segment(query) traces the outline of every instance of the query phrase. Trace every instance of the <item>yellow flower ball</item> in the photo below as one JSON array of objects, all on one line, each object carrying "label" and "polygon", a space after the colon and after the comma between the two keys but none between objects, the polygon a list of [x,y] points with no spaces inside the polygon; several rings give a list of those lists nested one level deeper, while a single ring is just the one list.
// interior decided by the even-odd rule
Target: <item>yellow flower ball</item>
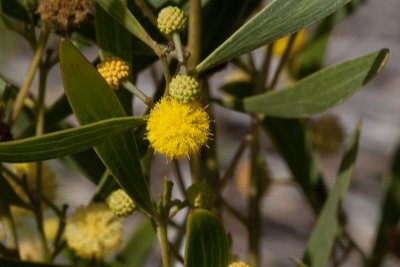
[{"label": "yellow flower ball", "polygon": [[172,79],[169,85],[169,93],[171,97],[175,100],[179,102],[185,103],[189,103],[195,101],[197,98],[200,92],[200,86],[197,80],[194,78],[190,76],[186,75],[178,75]]},{"label": "yellow flower ball", "polygon": [[184,30],[186,25],[186,17],[181,9],[177,7],[169,6],[167,7],[162,9],[159,13],[157,18],[157,22],[159,30],[163,33],[168,35],[174,32],[180,32]]},{"label": "yellow flower ball", "polygon": [[249,265],[243,262],[235,262],[231,263],[228,267],[250,267]]},{"label": "yellow flower ball", "polygon": [[185,157],[198,153],[201,147],[207,142],[209,135],[209,116],[202,106],[196,102],[188,104],[180,103],[170,98],[164,98],[157,103],[150,113],[147,125],[148,132],[147,137],[152,147],[159,153],[164,155],[170,159],[177,159]]},{"label": "yellow flower ball", "polygon": [[122,240],[122,224],[112,213],[105,204],[95,203],[85,207],[79,207],[72,215],[67,218],[65,232],[65,237],[68,245],[71,249],[75,250],[78,255],[83,258],[90,259],[94,258],[98,259],[102,259],[112,251],[118,248]]},{"label": "yellow flower ball", "polygon": [[129,67],[126,62],[118,58],[112,57],[104,60],[104,61],[97,65],[97,68],[99,72],[107,82],[113,90],[114,89],[118,89],[121,82],[121,81],[129,76]]},{"label": "yellow flower ball", "polygon": [[124,190],[120,189],[119,189],[112,192],[108,200],[108,204],[109,208],[113,213],[115,215],[119,217],[125,217],[133,213],[136,207],[135,203]]}]

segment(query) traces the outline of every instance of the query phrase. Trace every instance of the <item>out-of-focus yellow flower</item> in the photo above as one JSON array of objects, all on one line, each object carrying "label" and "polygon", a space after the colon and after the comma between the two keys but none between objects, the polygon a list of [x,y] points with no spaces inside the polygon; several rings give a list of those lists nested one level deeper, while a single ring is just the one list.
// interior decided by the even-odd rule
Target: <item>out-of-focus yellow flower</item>
[{"label": "out-of-focus yellow flower", "polygon": [[168,35],[173,33],[174,32],[180,32],[184,30],[186,25],[186,17],[181,9],[177,7],[169,6],[164,8],[159,12],[157,19],[158,27],[158,28],[161,32]]},{"label": "out-of-focus yellow flower", "polygon": [[40,244],[39,243],[37,239],[22,239],[24,240],[19,240],[18,244],[21,260],[29,261],[34,262],[42,262],[43,260],[42,255],[43,255]]},{"label": "out-of-focus yellow flower", "polygon": [[[36,179],[37,171],[36,173],[37,163],[19,163],[12,165],[16,175],[20,178],[25,180],[27,184],[28,190],[34,193],[36,189]],[[42,185],[41,192],[46,198],[50,200],[54,200],[56,193],[56,188],[57,188],[55,176],[52,171],[46,164],[42,163],[41,165],[42,171],[41,175],[42,179]],[[5,176],[8,181],[19,197],[24,201],[29,202],[28,196],[25,192],[24,189],[8,176]],[[13,212],[16,212],[22,215],[26,214],[26,210],[22,208],[13,207]],[[45,207],[45,205],[42,206]]]},{"label": "out-of-focus yellow flower", "polygon": [[252,78],[251,77],[249,74],[244,71],[240,70],[234,70],[236,71],[229,72],[224,78],[224,82],[226,83],[243,82],[250,82]]},{"label": "out-of-focus yellow flower", "polygon": [[129,76],[129,67],[126,62],[118,58],[112,57],[104,60],[104,61],[97,65],[97,69],[110,86],[114,90],[118,89],[121,82],[121,81]]},{"label": "out-of-focus yellow flower", "polygon": [[196,102],[188,104],[180,103],[170,98],[164,98],[157,103],[150,113],[147,125],[148,134],[147,137],[151,145],[157,152],[166,156],[170,159],[177,159],[185,157],[198,153],[201,147],[207,142],[209,135],[209,116],[202,106]]},{"label": "out-of-focus yellow flower", "polygon": [[231,263],[228,267],[250,267],[249,265],[243,262],[235,262]]},{"label": "out-of-focus yellow flower", "polygon": [[85,207],[80,207],[70,216],[67,219],[65,231],[65,236],[68,246],[83,258],[91,259],[93,258],[102,259],[112,251],[118,248],[122,240],[122,224],[112,213],[105,204],[95,203]]},{"label": "out-of-focus yellow flower", "polygon": [[52,218],[46,218],[44,222],[44,230],[46,238],[49,241],[54,241],[56,237],[59,225],[59,219],[55,217],[50,217]]},{"label": "out-of-focus yellow flower", "polygon": [[[287,36],[282,38],[274,42],[273,53],[276,56],[281,56],[283,55],[285,51],[289,41],[290,35]],[[291,52],[291,55],[295,54],[301,49],[304,44],[306,40],[306,35],[305,30],[300,30],[298,33],[293,45]]]}]

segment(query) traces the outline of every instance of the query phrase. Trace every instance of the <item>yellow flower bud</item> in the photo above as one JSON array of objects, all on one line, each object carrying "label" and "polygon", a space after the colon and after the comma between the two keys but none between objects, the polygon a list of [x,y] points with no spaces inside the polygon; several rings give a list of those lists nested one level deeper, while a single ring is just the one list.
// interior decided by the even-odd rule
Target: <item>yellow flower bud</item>
[{"label": "yellow flower bud", "polygon": [[97,65],[97,68],[99,72],[107,82],[113,90],[114,89],[118,89],[119,85],[120,85],[121,81],[129,76],[129,67],[126,62],[118,58],[113,57],[105,59],[102,63],[101,63]]},{"label": "yellow flower bud", "polygon": [[163,33],[168,35],[173,33],[176,32],[180,32],[184,30],[185,29],[186,21],[186,17],[181,9],[177,7],[169,6],[165,8],[164,8],[159,12],[157,20],[159,30]]},{"label": "yellow flower bud", "polygon": [[108,200],[108,205],[113,214],[119,217],[125,217],[131,214],[132,214],[136,207],[135,203],[128,195],[124,190],[120,189],[113,191]]},{"label": "yellow flower bud", "polygon": [[228,267],[250,267],[249,265],[243,262],[235,262],[231,263]]},{"label": "yellow flower bud", "polygon": [[196,100],[199,94],[200,90],[200,86],[196,79],[190,76],[186,75],[177,75],[176,77],[172,79],[169,85],[169,93],[173,99],[179,102],[184,103],[188,103],[192,102]]}]

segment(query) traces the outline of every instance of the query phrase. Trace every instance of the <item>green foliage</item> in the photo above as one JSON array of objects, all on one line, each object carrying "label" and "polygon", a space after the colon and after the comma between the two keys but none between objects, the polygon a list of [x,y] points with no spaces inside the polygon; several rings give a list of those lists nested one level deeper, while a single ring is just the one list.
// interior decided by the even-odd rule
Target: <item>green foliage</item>
[{"label": "green foliage", "polygon": [[220,267],[227,267],[229,256],[229,246],[227,236],[223,226],[217,217],[209,211],[200,209],[196,209],[189,214],[187,228],[186,232],[187,236],[186,240],[185,257],[185,267],[205,267],[209,266]]},{"label": "green foliage", "polygon": [[307,265],[311,267],[326,266],[329,261],[336,235],[337,235],[340,227],[339,223],[340,205],[342,199],[347,191],[354,170],[355,162],[358,150],[358,145],[360,133],[360,123],[355,130],[343,157],[341,163],[334,187],[327,200],[323,208],[308,242],[304,260]]},{"label": "green foliage", "polygon": [[[7,232],[6,238],[0,230],[0,254],[16,259],[0,258],[0,265],[15,267],[63,267],[51,264],[61,258],[71,266],[84,267],[92,266],[131,267],[145,266],[158,238],[162,267],[169,267],[178,262],[187,267],[227,267],[229,262],[239,260],[232,255],[230,243],[236,241],[236,232],[227,234],[221,217],[228,211],[240,224],[248,231],[249,265],[253,267],[263,266],[263,231],[264,215],[262,205],[277,179],[267,164],[271,151],[262,148],[265,136],[259,133],[263,129],[292,174],[292,181],[302,192],[318,218],[306,246],[303,261],[293,258],[297,266],[323,267],[338,263],[336,250],[351,252],[355,245],[346,232],[345,212],[340,205],[348,189],[355,165],[361,128],[358,124],[344,153],[333,189],[329,193],[325,185],[319,155],[313,146],[309,117],[326,111],[349,98],[383,69],[389,56],[389,50],[383,49],[325,68],[323,62],[331,32],[337,24],[355,12],[365,0],[274,0],[263,7],[265,1],[173,0],[166,1],[144,0],[95,0],[96,13],[86,19],[85,23],[61,32],[51,28],[51,35],[63,35],[59,51],[52,51],[45,38],[37,39],[38,26],[41,36],[46,36],[52,25],[44,25],[34,7],[47,0],[8,1],[0,0],[2,25],[0,32],[14,31],[27,41],[34,51],[36,63],[27,74],[26,80],[12,84],[0,72],[0,135],[12,131],[15,140],[0,143],[0,204],[8,209],[9,205],[28,208],[36,224],[35,235],[42,251],[36,253],[45,263],[22,261],[18,254],[19,236],[23,234],[13,212],[0,214],[0,221]],[[37,169],[32,182],[28,180],[28,174],[17,174],[30,203],[25,202],[5,176],[10,174],[8,162],[38,162],[50,159],[59,159],[71,169],[77,170],[93,182],[97,189],[89,198],[93,202],[104,202],[113,190],[123,188],[139,207],[132,216],[142,212],[140,219],[124,247],[108,259],[83,259],[70,249],[63,235],[69,212],[55,200],[46,198],[42,186],[46,180],[41,169]],[[190,172],[182,172],[179,160],[167,160],[167,167],[174,167],[175,173],[163,179],[155,160],[153,146],[147,138],[146,122],[158,100],[168,96],[168,85],[176,75],[188,75],[201,85],[200,103],[193,104],[193,114],[204,109],[210,118],[209,143],[188,156]],[[389,250],[388,242],[400,219],[399,182],[400,153],[396,153],[389,173],[381,220],[373,252],[365,265],[378,267]],[[216,125],[224,118],[213,112],[216,103],[244,113],[251,123],[227,167],[220,164],[216,157],[227,153],[217,141],[226,138]],[[160,115],[158,123],[164,127],[157,134],[175,133],[164,145],[171,151],[196,141],[196,129],[200,123],[189,114],[184,120],[176,110],[176,120]],[[162,35],[157,28],[157,12],[169,5],[179,6],[188,17],[187,31],[171,36]],[[250,163],[243,182],[243,197],[248,205],[245,212],[236,209],[223,191],[247,150]],[[112,89],[94,66],[107,57],[119,57],[130,67],[130,73],[116,91]],[[213,73],[220,71],[225,63],[234,65],[244,76],[221,84],[224,98],[215,97],[209,79]],[[47,78],[59,61],[64,92],[51,106],[45,102]],[[318,24],[306,31],[310,38],[296,50],[290,43],[282,55],[274,55],[273,45],[280,37],[291,36],[313,24]],[[191,184],[202,183],[209,189],[210,210],[190,208],[189,179]],[[44,211],[48,205],[61,223],[57,230],[57,237],[52,240],[45,235]],[[39,74],[38,93],[23,97],[18,85],[33,81],[35,73]],[[148,91],[135,85],[137,78],[151,77],[154,97],[147,96]],[[276,84],[286,70],[296,81],[276,91]],[[80,238],[91,238],[89,246],[96,247],[96,238],[103,236],[99,229],[90,229],[90,233]],[[90,63],[82,52],[88,46],[94,48],[96,59]],[[253,62],[253,51],[265,45],[269,46],[256,52],[262,55],[261,67]],[[177,132],[188,125],[191,131],[176,143]],[[350,245],[346,250],[334,245],[345,237]],[[136,116],[136,101],[142,101],[146,107]],[[76,127],[66,120],[72,114],[81,126]],[[169,234],[173,226],[178,231],[174,241]],[[16,104],[22,105],[21,113],[12,113]],[[184,255],[180,255],[181,243],[186,239]],[[175,183],[183,193],[176,196]],[[274,56],[278,61],[278,67],[271,63]],[[49,38],[55,43],[60,38]],[[32,190],[26,183],[33,182]]]},{"label": "green foliage", "polygon": [[373,77],[381,71],[387,60],[390,51],[385,49],[366,55],[362,57],[350,60],[322,70],[294,84],[288,86],[279,91],[275,91],[243,99],[243,109],[248,112],[255,113],[260,113],[275,117],[294,118],[311,116],[322,112],[336,105],[352,95]]}]

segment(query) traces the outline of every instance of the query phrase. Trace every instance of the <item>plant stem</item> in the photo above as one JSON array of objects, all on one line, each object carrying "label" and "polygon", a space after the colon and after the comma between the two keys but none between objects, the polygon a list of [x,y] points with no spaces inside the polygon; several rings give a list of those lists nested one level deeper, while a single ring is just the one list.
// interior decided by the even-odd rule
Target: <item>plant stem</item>
[{"label": "plant stem", "polygon": [[0,221],[1,221],[3,225],[5,230],[5,234],[7,238],[7,249],[17,258],[19,258],[18,242],[15,225],[11,214],[9,205],[6,203],[0,202]]},{"label": "plant stem", "polygon": [[169,253],[169,245],[168,238],[167,234],[166,223],[162,222],[158,222],[157,229],[157,236],[159,240],[161,248],[162,259],[163,267],[168,267],[170,266]]},{"label": "plant stem", "polygon": [[157,18],[155,14],[154,14],[152,10],[145,2],[146,1],[140,0],[134,0],[135,4],[139,7],[142,12],[156,28],[157,26]]},{"label": "plant stem", "polygon": [[182,174],[180,169],[178,160],[174,159],[173,162],[174,167],[176,174],[178,186],[180,189],[183,195],[186,196],[186,190]]},{"label": "plant stem", "polygon": [[28,94],[30,86],[31,85],[42,58],[43,53],[45,49],[48,38],[50,31],[46,26],[42,26],[39,38],[33,58],[27,72],[26,77],[19,91],[13,106],[10,124],[11,125],[17,118],[22,109],[25,99]]},{"label": "plant stem", "polygon": [[185,60],[184,56],[183,49],[180,37],[180,34],[178,32],[174,32],[172,35],[172,38],[175,46],[176,56],[179,62],[179,63],[183,64]]},{"label": "plant stem", "polygon": [[247,146],[250,142],[252,138],[252,136],[250,135],[246,135],[241,142],[226,171],[224,175],[220,180],[219,184],[216,189],[216,193],[218,193],[222,192],[222,191],[232,175],[243,153],[247,147]]},{"label": "plant stem", "polygon": [[279,79],[280,74],[289,58],[294,42],[297,36],[297,33],[290,35],[290,37],[287,46],[281,59],[278,66],[271,83],[268,87],[270,90],[276,87],[277,83]]},{"label": "plant stem", "polygon": [[[38,231],[43,253],[43,257],[46,262],[50,260],[50,256],[47,245],[47,242],[44,230],[43,219],[42,200],[43,202],[42,181],[42,169],[43,165],[42,162],[36,162],[36,183],[35,192],[34,213],[37,225]],[[44,134],[45,106],[46,80],[48,71],[42,63],[39,70],[39,93],[37,105],[38,109],[37,113],[36,136],[40,136]]]},{"label": "plant stem", "polygon": [[189,32],[188,45],[188,49],[191,54],[188,60],[188,68],[191,69],[195,67],[199,63],[201,56],[201,4],[201,0],[190,0],[189,3]]},{"label": "plant stem", "polygon": [[272,57],[273,44],[272,42],[269,46],[268,44],[267,50],[265,54],[265,58],[264,58],[262,67],[260,71],[257,76],[256,81],[255,89],[256,93],[258,93],[264,91],[266,87],[266,83],[268,80],[270,65]]},{"label": "plant stem", "polygon": [[260,246],[261,224],[260,203],[263,191],[261,186],[260,175],[258,175],[257,166],[258,159],[260,151],[259,132],[259,120],[256,118],[252,118],[251,133],[252,137],[250,158],[251,164],[251,170],[249,190],[249,202],[248,206],[249,212],[248,224],[249,236],[250,261],[250,265],[254,267],[260,266]]},{"label": "plant stem", "polygon": [[164,75],[166,84],[165,87],[164,94],[163,96],[165,97],[169,95],[168,88],[169,88],[169,84],[171,80],[171,75],[169,71],[169,67],[166,55],[164,55],[160,57],[161,62]]},{"label": "plant stem", "polygon": [[150,106],[154,105],[153,104],[152,98],[147,96],[132,83],[128,80],[126,80],[122,82],[123,87],[136,96],[146,104],[146,105]]}]

